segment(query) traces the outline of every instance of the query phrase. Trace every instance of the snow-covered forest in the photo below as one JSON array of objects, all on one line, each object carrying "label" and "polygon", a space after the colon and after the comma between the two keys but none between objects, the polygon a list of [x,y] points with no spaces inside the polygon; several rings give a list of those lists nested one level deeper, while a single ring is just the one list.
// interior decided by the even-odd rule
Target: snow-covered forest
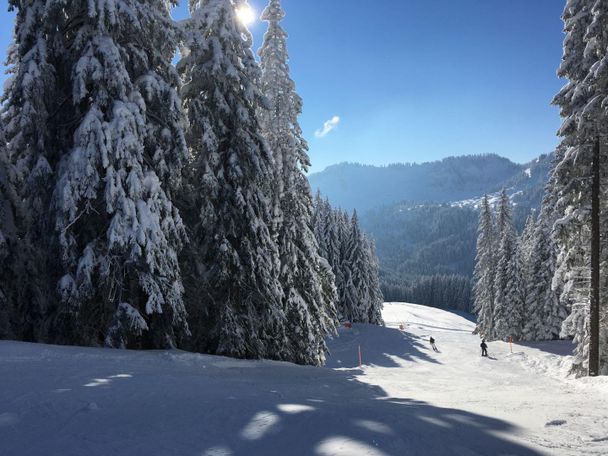
[{"label": "snow-covered forest", "polygon": [[374,243],[360,228],[358,216],[355,210],[350,218],[348,213],[341,210],[332,208],[327,199],[323,200],[318,192],[315,199],[313,223],[315,236],[318,241],[319,253],[325,260],[330,269],[335,272],[335,282],[338,294],[338,311],[340,316],[352,322],[382,325],[381,309],[384,298],[380,288],[379,275],[379,266],[375,253]]},{"label": "snow-covered forest", "polygon": [[553,167],[539,214],[530,218],[522,234],[518,236],[513,226],[511,203],[505,193],[495,212],[485,198],[480,216],[475,277],[475,302],[478,319],[478,331],[490,340],[512,338],[516,340],[534,341],[573,338],[576,345],[573,371],[580,375],[598,374],[590,364],[599,362],[599,373],[608,375],[608,238],[608,114],[608,4],[604,1],[568,0],[564,15],[565,28],[564,55],[558,74],[567,80],[565,87],[555,96],[553,103],[561,109],[563,123],[559,133],[562,141],[555,155]]},{"label": "snow-covered forest", "polygon": [[[0,158],[0,338],[25,341],[124,348],[177,348],[241,358],[266,358],[318,365],[325,363],[326,337],[335,333],[340,318],[381,325],[382,298],[373,244],[361,231],[355,214],[350,221],[340,212],[319,204],[315,207],[306,175],[309,165],[308,147],[298,123],[303,104],[289,73],[286,33],[280,24],[285,15],[279,0],[271,0],[262,16],[268,28],[257,60],[250,33],[238,14],[246,2],[229,0],[190,0],[190,19],[177,23],[169,14],[176,1],[107,0],[98,2],[10,1],[15,12],[14,41],[7,55],[10,75],[2,99]],[[177,49],[181,57],[175,66],[172,62]]]},{"label": "snow-covered forest", "polygon": [[529,213],[539,210],[553,160],[554,154],[548,153],[521,164],[493,154],[457,156],[419,164],[398,164],[383,166],[368,166],[352,163],[342,163],[308,176],[313,190],[318,190],[334,204],[340,207],[358,211],[362,228],[375,240],[380,266],[381,287],[386,301],[412,302],[443,308],[448,308],[473,312],[472,281],[474,269],[479,205],[486,193],[492,202],[499,200],[502,188],[506,189],[513,203],[513,219],[518,232],[522,231]]},{"label": "snow-covered forest", "polygon": [[608,455],[608,0],[468,2],[272,0],[6,0],[7,11],[0,10],[0,44],[9,42],[0,106],[0,456],[88,455],[309,456],[465,456],[508,455],[551,456]]}]

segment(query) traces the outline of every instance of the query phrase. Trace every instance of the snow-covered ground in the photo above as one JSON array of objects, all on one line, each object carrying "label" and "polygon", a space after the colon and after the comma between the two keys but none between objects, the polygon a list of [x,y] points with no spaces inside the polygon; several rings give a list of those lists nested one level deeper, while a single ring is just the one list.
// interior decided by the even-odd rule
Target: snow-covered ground
[{"label": "snow-covered ground", "polygon": [[[63,455],[192,455],[369,455],[608,455],[608,379],[567,379],[569,342],[515,345],[511,354],[507,343],[490,343],[490,358],[479,357],[479,339],[471,334],[474,325],[462,315],[409,304],[387,304],[384,312],[387,328],[359,325],[340,331],[340,337],[330,342],[332,354],[325,369],[263,361],[244,361],[178,352],[137,352],[0,342],[0,456]],[[427,341],[432,334],[441,353],[433,353]],[[358,346],[362,348],[364,367],[358,367]]]}]

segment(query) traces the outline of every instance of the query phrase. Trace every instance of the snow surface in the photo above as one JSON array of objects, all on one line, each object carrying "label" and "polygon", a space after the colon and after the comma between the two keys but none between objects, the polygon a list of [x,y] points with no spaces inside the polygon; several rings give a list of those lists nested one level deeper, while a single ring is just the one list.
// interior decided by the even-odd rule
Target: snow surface
[{"label": "snow surface", "polygon": [[[385,328],[363,325],[340,329],[340,337],[329,342],[331,353],[327,368],[302,367],[279,362],[238,360],[173,351],[140,352],[0,342],[0,456],[55,455],[184,455],[201,456],[254,455],[368,455],[608,455],[608,378],[578,380],[566,377],[572,345],[568,342],[514,345],[512,355],[506,343],[489,343],[490,358],[480,358],[478,337],[471,334],[474,325],[466,316],[416,305],[389,303],[384,308]],[[427,341],[432,334],[441,353],[433,353]],[[363,368],[358,367],[358,346],[362,346]]]},{"label": "snow surface", "polygon": [[[463,200],[451,202],[449,206],[453,207],[479,209],[483,201],[484,196]],[[501,191],[490,194],[487,195],[490,206],[494,208],[500,204],[501,196]],[[517,197],[523,194],[523,190],[516,191],[512,191],[516,188],[512,187],[506,189],[508,192],[511,191],[509,195],[511,202],[515,207],[518,204],[513,200]]]}]

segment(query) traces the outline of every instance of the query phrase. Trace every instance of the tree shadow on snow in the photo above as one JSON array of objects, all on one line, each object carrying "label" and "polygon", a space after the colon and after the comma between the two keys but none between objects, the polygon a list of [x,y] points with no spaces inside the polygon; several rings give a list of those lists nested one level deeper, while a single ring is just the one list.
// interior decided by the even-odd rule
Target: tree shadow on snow
[{"label": "tree shadow on snow", "polygon": [[524,347],[536,349],[547,353],[562,356],[572,356],[575,346],[572,341],[568,340],[558,340],[556,341],[526,342],[518,342],[516,344]]},{"label": "tree shadow on snow", "polygon": [[449,312],[462,317],[469,321],[473,323],[477,323],[477,317],[473,314],[467,312],[455,310],[447,309],[445,309]]},{"label": "tree shadow on snow", "polygon": [[359,324],[348,330],[341,329],[338,337],[328,342],[329,350],[326,367],[335,368],[354,368],[359,366],[358,349],[360,345],[363,365],[371,365],[383,367],[400,367],[400,362],[421,361],[437,364],[441,364],[429,355],[432,351],[429,342],[409,333],[398,330],[371,325],[363,325]]},{"label": "tree shadow on snow", "polygon": [[469,329],[456,329],[448,327],[432,325],[428,324],[420,323],[410,323],[409,326],[414,327],[420,330],[438,330],[444,332],[459,333],[457,332],[470,334],[473,332]]},{"label": "tree shadow on snow", "polygon": [[[198,455],[209,456],[229,455],[233,456],[272,455],[349,455],[367,454],[372,456],[445,455],[488,455],[492,454],[527,455],[540,455],[535,450],[507,440],[498,434],[516,432],[517,428],[512,424],[493,418],[455,409],[437,407],[411,398],[390,398],[381,388],[357,382],[347,371],[323,370],[316,382],[280,395],[269,396],[264,406],[242,408],[222,421],[226,426],[224,435],[217,439],[201,438],[208,443]],[[283,392],[282,385],[276,385],[274,391]]]},{"label": "tree shadow on snow", "polygon": [[[407,397],[390,397],[382,388],[357,381],[359,371],[297,366],[287,363],[246,361],[176,352],[145,353],[117,352],[89,349],[52,348],[50,356],[32,360],[44,367],[45,378],[42,382],[32,372],[31,363],[6,362],[10,376],[0,378],[0,386],[11,389],[9,396],[0,394],[0,411],[19,412],[19,419],[0,429],[0,453],[33,456],[44,454],[86,454],[90,456],[114,455],[181,456],[277,456],[332,455],[336,456],[483,455],[503,454],[529,456],[542,454],[502,437],[519,431],[513,424],[494,418],[461,410],[439,407]],[[401,334],[405,352],[395,351],[396,356],[423,357],[417,342]]]}]

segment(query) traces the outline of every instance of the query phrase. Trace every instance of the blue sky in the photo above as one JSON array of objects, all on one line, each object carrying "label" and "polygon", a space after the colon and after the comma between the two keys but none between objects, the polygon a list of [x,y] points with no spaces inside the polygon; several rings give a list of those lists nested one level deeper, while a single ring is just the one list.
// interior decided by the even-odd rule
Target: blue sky
[{"label": "blue sky", "polygon": [[[558,142],[555,134],[560,122],[558,110],[550,105],[551,99],[563,84],[556,75],[562,52],[563,33],[560,17],[565,2],[557,0],[283,0],[287,16],[283,24],[289,35],[292,76],[305,103],[301,123],[309,144],[314,172],[331,164],[347,161],[375,164],[430,161],[452,155],[496,153],[522,163],[553,149]],[[0,0],[0,55],[3,61],[11,37],[12,15],[7,12],[7,0]],[[264,24],[257,22],[251,26],[257,51],[264,31]],[[177,19],[186,16],[186,0],[174,13]],[[265,0],[250,0],[252,7],[261,13]],[[315,132],[321,133],[326,122],[328,133],[323,137],[315,137]]]}]

